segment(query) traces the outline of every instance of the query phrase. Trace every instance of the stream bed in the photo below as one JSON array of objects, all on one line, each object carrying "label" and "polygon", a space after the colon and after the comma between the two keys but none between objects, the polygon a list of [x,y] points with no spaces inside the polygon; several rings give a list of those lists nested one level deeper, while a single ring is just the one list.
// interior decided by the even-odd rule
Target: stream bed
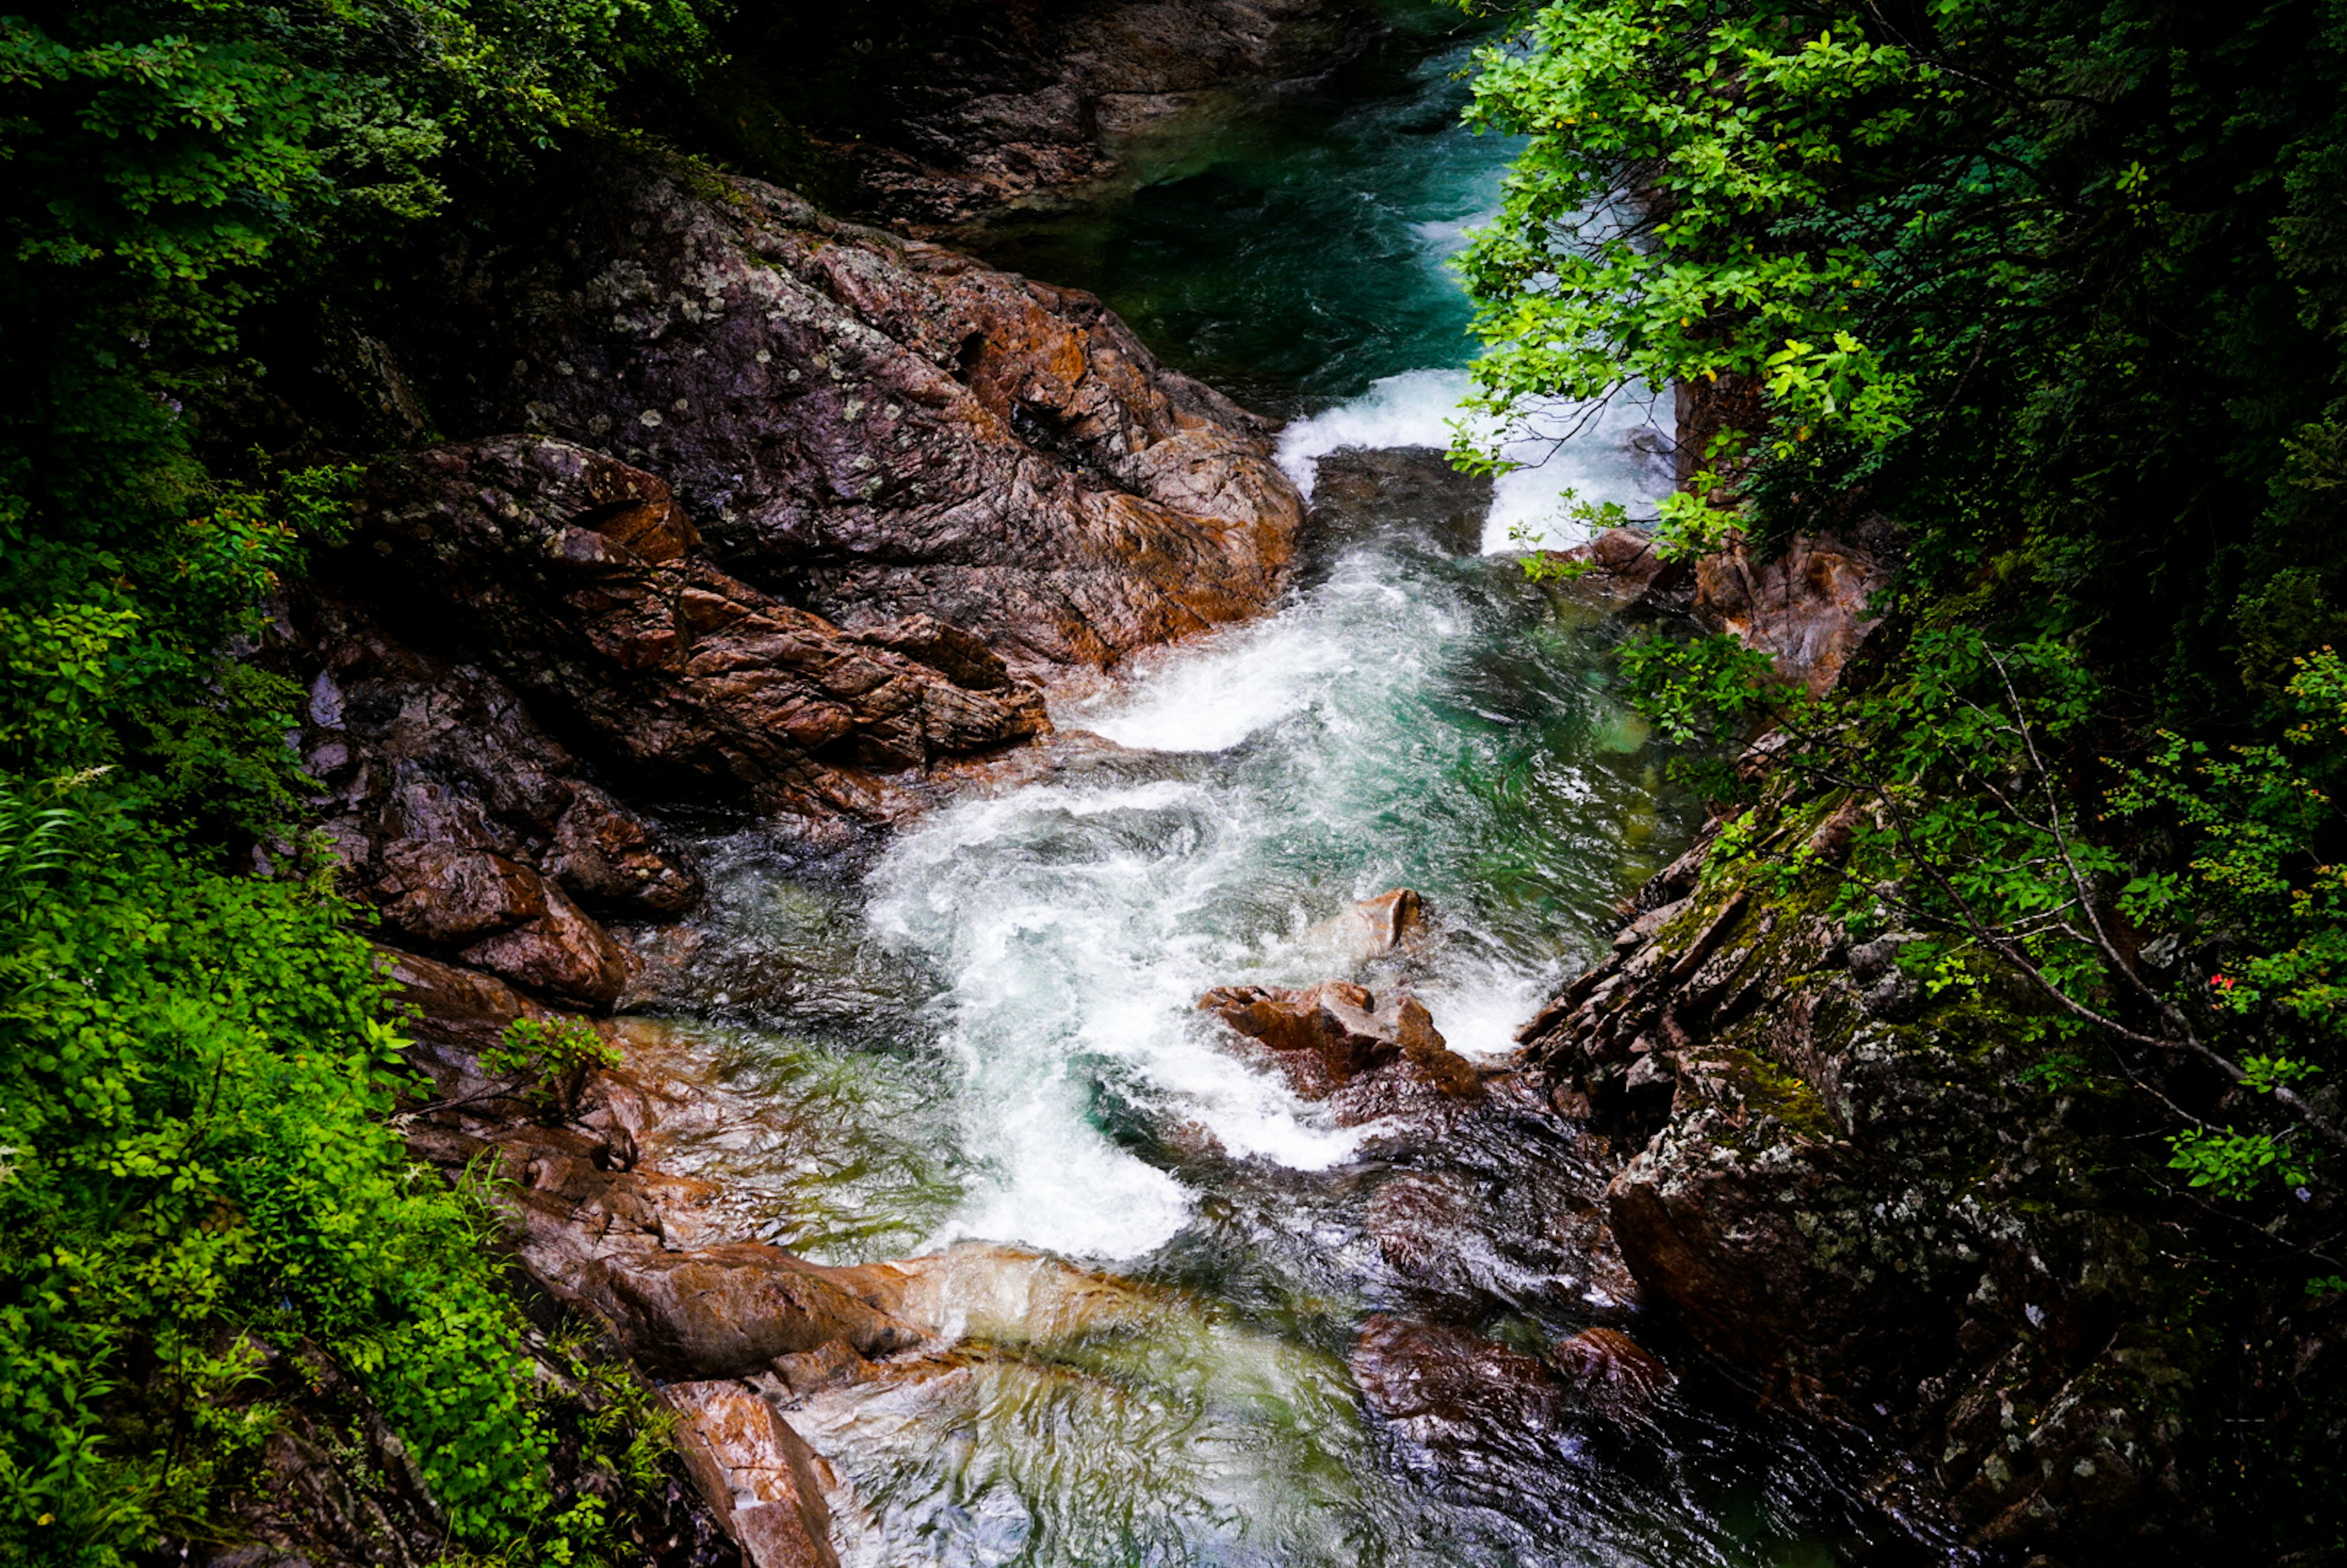
[{"label": "stream bed", "polygon": [[[964,1249],[958,1342],[804,1401],[790,1417],[838,1477],[831,1505],[845,1561],[878,1565],[1828,1564],[1848,1545],[1842,1463],[1797,1433],[1737,1415],[1697,1367],[1635,1421],[1386,1419],[1366,1404],[1352,1362],[1365,1322],[1435,1322],[1526,1358],[1593,1324],[1645,1334],[1621,1270],[1585,1250],[1604,1173],[1559,1121],[1527,1106],[1445,1122],[1346,1125],[1232,1043],[1194,1004],[1210,987],[1346,980],[1410,988],[1454,1051],[1494,1064],[1542,998],[1604,952],[1624,897],[1683,848],[1694,825],[1638,721],[1607,692],[1607,652],[1621,629],[1527,581],[1505,548],[1512,529],[1559,538],[1555,493],[1644,503],[1669,484],[1652,406],[1633,398],[1490,498],[1452,484],[1419,515],[1389,507],[1313,540],[1298,586],[1276,615],[1194,641],[1053,708],[1057,726],[1116,743],[1064,746],[1056,768],[960,797],[866,855],[819,856],[752,828],[703,841],[712,895],[678,1011],[651,1025],[722,1103],[750,1109],[679,1134],[658,1163],[723,1182],[734,1231],[836,1264]],[[1445,10],[1398,5],[1393,37],[1317,88],[1185,121],[1127,149],[1127,179],[1079,208],[1010,219],[973,241],[988,260],[1102,293],[1169,361],[1289,420],[1281,458],[1306,486],[1338,450],[1442,446],[1469,354],[1466,304],[1442,262],[1495,197],[1511,146],[1459,128],[1467,51]],[[1401,956],[1359,951],[1348,911],[1397,886],[1425,899],[1427,931]]]}]

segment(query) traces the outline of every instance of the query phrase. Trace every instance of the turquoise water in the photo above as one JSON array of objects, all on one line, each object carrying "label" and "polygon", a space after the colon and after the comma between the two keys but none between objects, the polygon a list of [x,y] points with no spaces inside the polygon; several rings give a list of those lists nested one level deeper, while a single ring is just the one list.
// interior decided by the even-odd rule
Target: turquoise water
[{"label": "turquoise water", "polygon": [[1467,136],[1458,124],[1475,34],[1447,8],[1394,7],[1409,26],[1316,90],[1229,106],[1225,114],[1143,134],[1118,149],[1126,166],[1123,185],[1073,210],[1008,216],[969,239],[994,263],[1101,294],[1170,362],[1271,413],[1309,412],[1365,392],[1376,379],[1411,370],[1463,364],[1470,354],[1468,302],[1443,268],[1469,224],[1497,207],[1501,178],[1518,144],[1506,138]]},{"label": "turquoise water", "polygon": [[[1696,1362],[1648,1423],[1477,1428],[1457,1440],[1387,1422],[1365,1406],[1348,1359],[1369,1313],[1415,1314],[1534,1353],[1594,1321],[1654,1338],[1624,1283],[1575,1250],[1604,1173],[1553,1118],[1490,1116],[1438,1136],[1404,1123],[1346,1127],[1222,1037],[1194,1005],[1210,986],[1352,978],[1411,986],[1456,1050],[1494,1063],[1539,1000],[1603,950],[1623,897],[1685,845],[1695,813],[1666,792],[1647,735],[1608,690],[1615,623],[1531,585],[1504,554],[1466,553],[1410,518],[1336,548],[1275,614],[1146,660],[1053,717],[1123,747],[1030,784],[958,799],[866,856],[820,859],[753,829],[704,845],[713,893],[686,1015],[658,1027],[665,1048],[729,1110],[647,1153],[724,1182],[732,1227],[841,1264],[953,1248],[980,1283],[1026,1256],[1057,1284],[1013,1311],[978,1286],[952,1338],[861,1385],[803,1398],[788,1413],[839,1479],[831,1500],[846,1562],[881,1565],[1632,1565],[1815,1568],[1856,1542],[1844,1461],[1800,1435],[1729,1413]],[[1332,449],[1441,440],[1469,353],[1466,305],[1440,262],[1494,195],[1510,149],[1458,129],[1465,46],[1434,8],[1315,93],[1237,107],[1129,148],[1129,179],[1071,210],[1007,220],[975,241],[989,259],[1102,292],[1167,360],[1295,419],[1281,455],[1302,483]],[[1608,415],[1494,510],[1529,516],[1561,485],[1636,502],[1661,485],[1642,406]],[[1440,1239],[1474,1284],[1432,1294],[1380,1251],[1379,1194],[1404,1177],[1459,1196],[1461,1219]],[[1352,903],[1403,885],[1425,896],[1432,930],[1408,960],[1365,964],[1344,938]]]}]

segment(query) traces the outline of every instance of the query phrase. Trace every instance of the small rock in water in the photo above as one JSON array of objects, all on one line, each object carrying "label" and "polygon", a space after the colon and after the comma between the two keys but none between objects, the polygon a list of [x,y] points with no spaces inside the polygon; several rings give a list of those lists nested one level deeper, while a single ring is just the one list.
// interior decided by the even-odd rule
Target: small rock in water
[{"label": "small rock in water", "polygon": [[1354,906],[1355,917],[1366,938],[1366,957],[1384,957],[1402,949],[1422,935],[1427,923],[1423,899],[1410,888],[1396,888]]},{"label": "small rock in water", "polygon": [[1348,1361],[1368,1408],[1392,1423],[1461,1480],[1512,1462],[1544,1462],[1553,1458],[1575,1412],[1575,1402],[1567,1388],[1543,1361],[1463,1330],[1379,1314],[1365,1320]]},{"label": "small rock in water", "polygon": [[835,1338],[814,1349],[776,1357],[772,1364],[773,1371],[791,1396],[801,1397],[830,1388],[862,1382],[874,1375],[875,1366],[845,1338]]},{"label": "small rock in water", "polygon": [[1299,1095],[1322,1099],[1362,1075],[1390,1067],[1454,1097],[1472,1093],[1481,1083],[1473,1066],[1450,1050],[1423,1004],[1405,993],[1392,994],[1381,1008],[1367,989],[1338,980],[1300,989],[1255,987],[1220,988],[1203,995],[1197,1006],[1219,1018],[1235,1031],[1269,1048]]},{"label": "small rock in water", "polygon": [[1399,534],[1416,534],[1450,555],[1480,553],[1485,520],[1492,501],[1492,482],[1489,477],[1466,475],[1451,467],[1442,452],[1429,446],[1375,449],[1340,448],[1317,458],[1312,504],[1305,524],[1304,545],[1308,565],[1328,564],[1347,547]]}]

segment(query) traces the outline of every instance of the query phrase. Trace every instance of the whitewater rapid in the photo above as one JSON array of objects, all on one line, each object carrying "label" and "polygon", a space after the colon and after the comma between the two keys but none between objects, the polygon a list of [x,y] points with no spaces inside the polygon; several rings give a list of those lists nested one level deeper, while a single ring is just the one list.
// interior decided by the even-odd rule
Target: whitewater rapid
[{"label": "whitewater rapid", "polygon": [[[930,1243],[977,1239],[1022,1244],[1090,1260],[1129,1263],[1167,1245],[1192,1219],[1197,1194],[1116,1139],[1112,1127],[1133,1116],[1199,1129],[1226,1155],[1318,1171],[1347,1159],[1361,1134],[1336,1129],[1273,1072],[1231,1054],[1194,1004],[1212,986],[1340,979],[1322,932],[1354,902],[1407,884],[1432,897],[1451,938],[1418,990],[1453,1048],[1471,1057],[1497,1056],[1560,973],[1563,950],[1479,927],[1471,872],[1490,840],[1516,828],[1474,777],[1556,716],[1511,735],[1476,705],[1478,663],[1546,610],[1506,559],[1447,561],[1419,538],[1401,538],[1361,545],[1268,619],[1201,638],[1097,695],[1055,707],[1054,722],[1164,759],[1161,777],[1134,779],[1132,768],[960,801],[900,835],[867,880],[874,925],[942,978],[930,1019],[956,1071],[971,1187]],[[1560,544],[1574,537],[1550,514],[1560,477],[1576,482],[1584,499],[1647,503],[1657,482],[1650,457],[1629,444],[1646,411],[1626,406],[1591,422],[1540,471],[1503,477],[1483,531],[1486,549],[1512,549],[1511,528],[1543,525]],[[1465,374],[1427,369],[1381,380],[1365,395],[1287,428],[1279,460],[1308,492],[1317,459],[1340,447],[1442,445]],[[1616,838],[1588,774],[1624,751],[1598,732],[1630,735],[1633,723],[1584,683],[1564,698],[1599,721],[1532,747],[1553,810],[1583,808],[1575,830],[1596,842]],[[1613,877],[1621,846],[1604,842],[1592,883]]]}]

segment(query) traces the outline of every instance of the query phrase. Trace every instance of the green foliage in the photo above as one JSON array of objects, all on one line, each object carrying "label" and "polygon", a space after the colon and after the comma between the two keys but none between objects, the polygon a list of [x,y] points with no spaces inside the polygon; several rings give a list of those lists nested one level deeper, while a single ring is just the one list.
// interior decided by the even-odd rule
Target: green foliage
[{"label": "green foliage", "polygon": [[[2279,1040],[2347,1040],[2347,871],[2329,862],[2347,826],[2332,792],[2347,772],[2347,666],[2328,648],[2301,660],[2284,695],[2294,719],[2277,745],[2238,745],[2220,757],[2207,745],[2167,732],[2150,757],[2111,798],[2114,810],[2126,815],[2156,815],[2173,823],[2192,846],[2184,870],[2140,877],[2127,888],[2127,911],[2139,920],[2188,919],[2203,939],[2220,939],[2238,955],[2210,979],[2214,1004],[2237,1015],[2265,1020]],[[2286,1082],[2294,1071],[2286,1058],[2275,1057],[2263,1076]]]},{"label": "green foliage", "polygon": [[[2323,784],[2347,768],[2347,669],[2328,650],[2305,660],[2289,692],[2301,712],[2278,747],[2237,746],[2226,761],[2171,734],[2140,765],[2122,770],[2078,753],[2111,732],[2107,694],[2068,643],[2049,638],[2005,647],[1962,626],[1919,631],[1894,673],[1862,689],[1814,698],[1777,680],[1768,660],[1730,638],[1644,641],[1624,650],[1631,696],[1667,736],[1719,746],[1767,723],[1781,730],[1772,821],[1790,797],[1839,803],[1850,833],[1834,849],[1747,810],[1722,828],[1711,860],[1788,886],[1822,875],[1833,880],[1831,905],[1857,934],[1900,930],[1899,966],[1926,997],[2019,982],[2036,1004],[2015,1018],[2047,1050],[2021,1078],[2056,1091],[2088,1080],[2084,1048],[2112,1053],[2124,1076],[2146,1087],[2186,1061],[2216,1068],[2238,1092],[2235,1102],[2196,1114],[2153,1091],[2158,1107],[2185,1124],[2169,1134],[2170,1164],[2192,1186],[2233,1200],[2313,1182],[2340,1132],[2307,1095],[2347,1055],[2339,876],[2323,848],[2347,840],[2347,828]],[[2098,768],[2117,774],[2098,821],[2081,776]],[[2136,829],[2139,864],[2114,844],[2118,825]],[[2178,956],[2156,968],[2142,955],[2157,948]]]},{"label": "green foliage", "polygon": [[1686,640],[1659,635],[1628,642],[1619,651],[1628,695],[1665,738],[1677,742],[1721,743],[1748,733],[1758,721],[1783,716],[1799,700],[1798,693],[1778,676],[1772,659],[1729,634],[1718,634]]},{"label": "green foliage", "polygon": [[387,1128],[401,1041],[383,1021],[372,955],[323,882],[229,877],[143,826],[101,780],[58,791],[0,787],[8,898],[0,904],[0,1143],[11,1151],[0,1189],[0,1555],[14,1561],[127,1563],[159,1532],[199,1525],[211,1492],[269,1426],[268,1412],[232,1397],[253,1368],[249,1337],[316,1340],[352,1366],[408,1441],[460,1538],[492,1542],[531,1530],[548,1500],[546,1441],[514,1344],[518,1319],[482,1247],[481,1220],[436,1180],[415,1172]]},{"label": "green foliage", "polygon": [[557,1341],[550,1348],[567,1373],[581,1386],[588,1412],[583,1435],[584,1446],[601,1460],[623,1484],[641,1493],[655,1492],[665,1483],[682,1417],[644,1381],[629,1362],[602,1356],[587,1337],[580,1336]]},{"label": "green foliage", "polygon": [[[549,1466],[556,1441],[480,1203],[410,1164],[389,1128],[398,1048],[357,920],[297,846],[307,783],[284,740],[300,693],[288,679],[238,657],[261,639],[267,597],[345,527],[354,467],[232,451],[237,392],[264,373],[239,354],[261,312],[276,326],[371,282],[387,239],[443,210],[453,181],[523,174],[533,149],[608,124],[605,108],[632,75],[691,73],[705,35],[684,0],[130,0],[26,6],[0,17],[0,1561],[108,1565],[145,1560],[162,1536],[203,1532],[274,1417],[252,1393],[258,1346],[316,1345],[351,1370],[414,1453],[458,1550],[574,1562],[604,1534],[597,1499],[558,1495]],[[230,875],[227,851],[256,838],[277,845],[271,877]]]},{"label": "green foliage", "polygon": [[2347,15],[2332,0],[2262,0],[2224,8],[2147,0],[1942,0],[1894,8],[1842,0],[1557,0],[1521,6],[1519,29],[1481,59],[1472,120],[1526,139],[1495,220],[1460,258],[1486,345],[1469,431],[1501,437],[1526,400],[1680,383],[1706,412],[1696,477],[1654,519],[1666,552],[1709,548],[1736,528],[1764,538],[1880,510],[1909,528],[1916,551],[1909,589],[1974,597],[2033,631],[2086,630],[2099,662],[2136,661],[2169,715],[2248,722],[2287,680],[2287,659],[2347,630],[2347,470],[2340,393],[2347,332]]},{"label": "green foliage", "polygon": [[2074,1050],[2053,1050],[2015,1075],[2020,1081],[2035,1085],[2051,1093],[2058,1094],[2086,1086],[2095,1081],[2091,1064],[2085,1056]]},{"label": "green foliage", "polygon": [[230,588],[240,574],[205,570],[222,551],[268,552],[273,529],[302,530],[323,476],[297,477],[271,507],[207,469],[195,446],[228,384],[253,372],[233,357],[247,317],[263,305],[285,308],[295,284],[338,284],[399,226],[438,210],[450,168],[509,166],[566,128],[595,124],[624,74],[649,64],[686,70],[703,33],[683,0],[347,0],[282,7],[241,0],[134,0],[116,4],[26,6],[0,22],[0,602],[44,609],[134,599],[151,615],[171,606],[186,582]]},{"label": "green foliage", "polygon": [[517,1018],[507,1028],[498,1045],[482,1053],[479,1063],[487,1073],[509,1077],[521,1085],[544,1113],[559,1121],[574,1113],[587,1077],[594,1069],[618,1067],[624,1059],[620,1051],[605,1041],[587,1021],[574,1018],[548,1019]]},{"label": "green foliage", "polygon": [[2310,1180],[2309,1166],[2291,1153],[2282,1140],[2268,1132],[2243,1132],[2214,1128],[2193,1128],[2172,1136],[2169,1167],[2187,1173],[2189,1186],[2212,1189],[2219,1196],[2239,1199],[2251,1197],[2270,1180],[2278,1179],[2284,1186],[2296,1187]]}]

